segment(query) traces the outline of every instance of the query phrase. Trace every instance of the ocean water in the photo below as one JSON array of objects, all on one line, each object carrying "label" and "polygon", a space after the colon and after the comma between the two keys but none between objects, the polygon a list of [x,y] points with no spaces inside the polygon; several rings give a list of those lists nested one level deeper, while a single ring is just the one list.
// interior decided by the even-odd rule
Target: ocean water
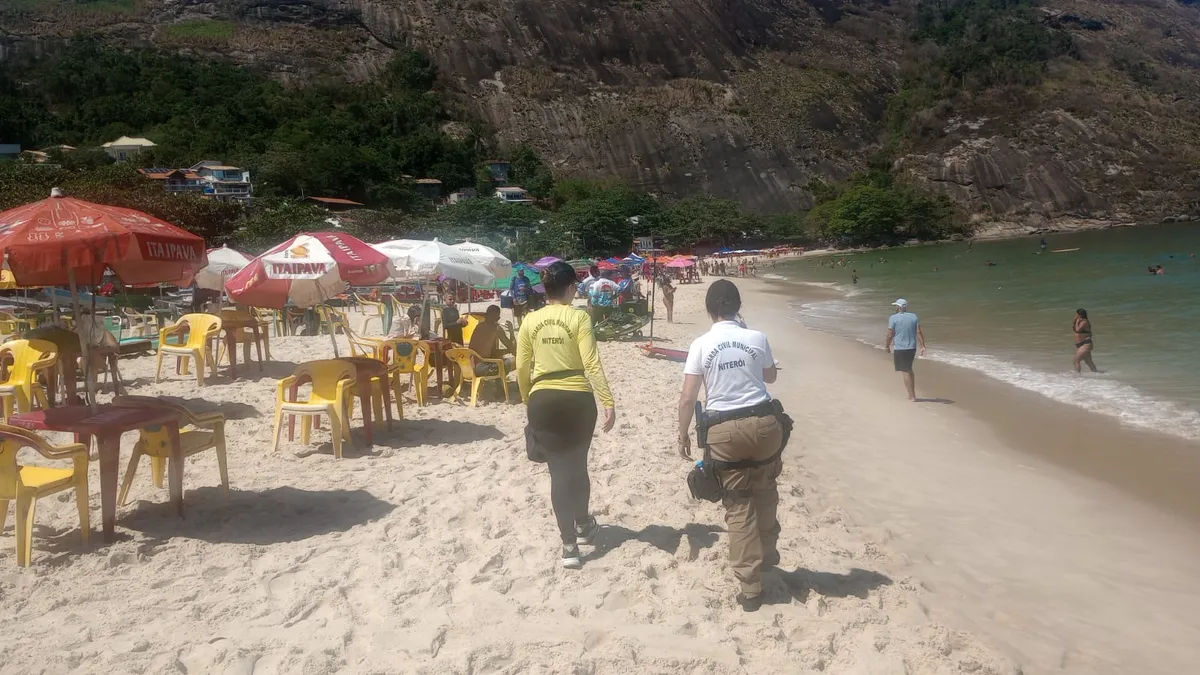
[{"label": "ocean water", "polygon": [[[1200,225],[1178,224],[1046,236],[1047,250],[1041,253],[1038,238],[976,243],[969,249],[965,243],[894,249],[780,263],[769,275],[790,283],[820,285],[837,291],[840,298],[811,302],[792,303],[805,325],[882,347],[892,301],[903,296],[919,316],[929,347],[928,358],[975,370],[1007,383],[1060,401],[1119,418],[1125,423],[1200,441],[1200,258]],[[1086,308],[1094,325],[1094,359],[1101,372],[1074,374],[1072,321],[1076,308]],[[844,259],[847,266],[819,266],[819,260]],[[1164,276],[1149,275],[1148,265],[1163,265]],[[859,284],[852,284],[852,270],[858,270]]]}]

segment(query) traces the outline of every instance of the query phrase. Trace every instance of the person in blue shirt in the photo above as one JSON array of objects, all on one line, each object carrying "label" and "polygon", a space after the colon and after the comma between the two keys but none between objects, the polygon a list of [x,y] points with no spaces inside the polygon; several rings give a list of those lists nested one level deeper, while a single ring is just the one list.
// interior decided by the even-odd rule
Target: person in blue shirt
[{"label": "person in blue shirt", "polygon": [[922,357],[926,352],[925,341],[917,315],[908,311],[908,302],[904,299],[898,299],[892,304],[896,309],[894,314],[889,317],[886,345],[887,351],[893,354],[895,371],[902,373],[909,400],[916,402],[915,385],[915,377],[913,366],[918,346]]},{"label": "person in blue shirt", "polygon": [[532,285],[525,275],[524,268],[519,268],[516,275],[512,278],[509,289],[511,297],[513,301],[513,315],[518,327],[523,317],[528,311],[530,298],[533,294],[533,290]]}]

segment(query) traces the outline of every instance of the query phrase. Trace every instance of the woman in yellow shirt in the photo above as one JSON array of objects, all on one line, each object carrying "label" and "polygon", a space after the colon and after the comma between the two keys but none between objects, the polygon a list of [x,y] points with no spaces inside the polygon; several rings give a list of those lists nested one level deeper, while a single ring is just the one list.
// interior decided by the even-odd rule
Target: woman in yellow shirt
[{"label": "woman in yellow shirt", "polygon": [[549,305],[525,316],[520,326],[517,343],[517,374],[522,397],[528,404],[528,421],[526,429],[527,454],[531,460],[547,463],[551,479],[551,501],[562,540],[562,565],[570,570],[582,567],[579,544],[591,544],[599,526],[589,512],[590,482],[587,470],[587,458],[597,419],[597,411],[593,393],[604,407],[604,432],[610,431],[616,422],[614,401],[602,368],[590,318],[587,312],[570,306],[576,290],[576,273],[569,264],[557,261],[541,274]]}]

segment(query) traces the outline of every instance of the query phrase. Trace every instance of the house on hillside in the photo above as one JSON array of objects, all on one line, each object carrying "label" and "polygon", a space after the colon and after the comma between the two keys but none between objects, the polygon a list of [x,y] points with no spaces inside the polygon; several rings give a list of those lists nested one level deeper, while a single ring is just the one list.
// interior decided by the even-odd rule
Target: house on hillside
[{"label": "house on hillside", "polygon": [[343,212],[364,207],[364,204],[351,200],[342,198],[322,197],[308,197],[304,200],[314,204],[335,212]]},{"label": "house on hillside", "polygon": [[138,169],[139,173],[148,179],[162,182],[164,186],[164,191],[170,194],[202,193],[204,187],[199,175],[189,169],[158,168]]},{"label": "house on hillside", "polygon": [[44,164],[48,162],[49,158],[49,154],[43,151],[29,150],[25,150],[20,153],[20,157],[21,161],[31,164]]},{"label": "house on hillside", "polygon": [[516,186],[497,187],[495,193],[495,197],[506,203],[521,204],[532,204],[533,200],[530,194],[523,188]]},{"label": "house on hillside", "polygon": [[103,150],[118,162],[122,162],[127,161],[137,155],[142,151],[149,148],[155,147],[156,144],[147,139],[123,136],[112,142],[105,143],[101,146]]},{"label": "house on hillside", "polygon": [[509,162],[502,160],[487,160],[485,163],[491,175],[491,179],[494,184],[504,185],[508,182],[511,166]]},{"label": "house on hillside", "polygon": [[464,201],[478,197],[478,193],[476,189],[472,187],[465,187],[448,194],[448,204],[457,204]]},{"label": "house on hillside", "polygon": [[423,178],[415,180],[414,183],[416,192],[425,198],[434,201],[441,200],[443,185],[441,180],[429,178]]},{"label": "house on hillside", "polygon": [[246,201],[252,199],[252,185],[249,171],[241,168],[225,165],[217,161],[205,160],[189,168],[201,179],[203,196],[225,201],[237,200]]},{"label": "house on hillside", "polygon": [[65,153],[72,152],[78,149],[74,146],[71,146],[63,144],[53,145],[42,149],[41,151],[48,154],[56,152]]}]

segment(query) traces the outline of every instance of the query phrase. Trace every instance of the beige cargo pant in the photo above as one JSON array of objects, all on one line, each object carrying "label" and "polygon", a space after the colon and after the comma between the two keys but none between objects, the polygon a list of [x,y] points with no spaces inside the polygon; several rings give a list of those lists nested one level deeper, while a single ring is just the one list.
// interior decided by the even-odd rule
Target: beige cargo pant
[{"label": "beige cargo pant", "polygon": [[[726,492],[723,502],[726,510],[726,521],[730,545],[729,560],[744,596],[756,597],[762,593],[761,576],[765,558],[778,560],[777,543],[779,528],[777,518],[778,496],[776,481],[783,463],[776,461],[753,468],[721,470],[719,476]],[[778,453],[782,440],[782,429],[775,415],[731,420],[709,428],[707,440],[713,459],[722,461],[765,460]]]}]

